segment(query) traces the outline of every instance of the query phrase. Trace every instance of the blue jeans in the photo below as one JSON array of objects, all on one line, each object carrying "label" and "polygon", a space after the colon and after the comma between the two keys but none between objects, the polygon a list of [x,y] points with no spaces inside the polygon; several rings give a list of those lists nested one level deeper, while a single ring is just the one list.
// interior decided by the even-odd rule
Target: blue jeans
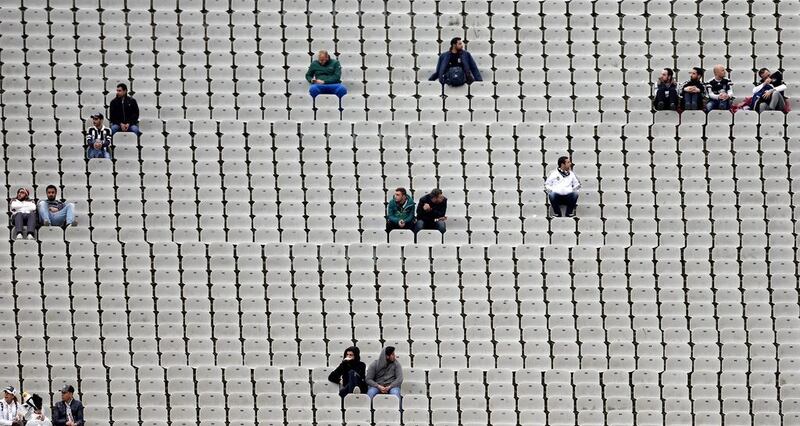
[{"label": "blue jeans", "polygon": [[343,84],[339,83],[333,84],[312,84],[309,89],[309,93],[312,98],[316,98],[319,94],[326,94],[335,95],[340,98],[341,98],[347,94],[347,89]]},{"label": "blue jeans", "polygon": [[40,221],[42,224],[50,222],[49,223],[54,226],[66,226],[72,224],[74,221],[74,205],[71,203],[66,203],[63,209],[56,212],[50,212],[47,204],[44,200],[38,203],[38,212]]},{"label": "blue jeans", "polygon": [[700,93],[686,93],[686,91],[683,95],[684,105],[684,110],[699,110],[701,107],[701,103],[702,97]]},{"label": "blue jeans", "polygon": [[339,393],[340,397],[345,398],[349,394],[353,393],[357,386],[361,391],[361,393],[366,393],[365,390],[367,387],[365,382],[363,378],[354,370],[350,370],[347,375],[347,378],[344,385],[340,387]]},{"label": "blue jeans", "polygon": [[106,149],[97,149],[93,147],[89,147],[87,150],[87,159],[111,159],[111,153]]},{"label": "blue jeans", "polygon": [[446,223],[443,221],[434,222],[433,220],[426,221],[421,219],[416,221],[415,228],[415,232],[418,232],[422,230],[437,230],[442,233],[446,233]]},{"label": "blue jeans", "polygon": [[[142,134],[141,133],[138,127],[138,125],[132,124],[130,125],[129,126],[128,131],[134,133],[138,136]],[[112,135],[120,131],[122,131],[120,125],[118,124],[112,124],[110,130],[111,128]]]},{"label": "blue jeans", "polygon": [[730,110],[730,99],[725,100],[715,99],[710,99],[706,105],[706,111],[719,110]]},{"label": "blue jeans", "polygon": [[[369,387],[367,393],[371,401],[376,395],[380,394],[380,390],[376,387]],[[400,393],[400,388],[394,387],[389,390],[389,394],[393,395],[397,397],[402,400],[401,391]]]},{"label": "blue jeans", "polygon": [[577,202],[578,197],[578,193],[574,192],[569,194],[563,195],[554,193],[550,193],[548,196],[553,210],[555,214],[555,216],[560,217],[562,216],[561,207],[566,205],[566,216],[571,216],[574,212]]}]

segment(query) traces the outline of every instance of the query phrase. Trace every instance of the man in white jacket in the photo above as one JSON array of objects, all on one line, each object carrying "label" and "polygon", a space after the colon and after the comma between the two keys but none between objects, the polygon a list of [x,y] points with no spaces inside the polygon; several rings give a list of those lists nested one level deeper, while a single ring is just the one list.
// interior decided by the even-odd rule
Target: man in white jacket
[{"label": "man in white jacket", "polygon": [[558,159],[558,168],[550,173],[545,183],[545,189],[556,217],[562,217],[562,206],[566,206],[565,216],[569,217],[574,217],[578,196],[578,191],[580,187],[580,183],[577,177],[572,171],[572,163],[570,157],[563,156]]}]

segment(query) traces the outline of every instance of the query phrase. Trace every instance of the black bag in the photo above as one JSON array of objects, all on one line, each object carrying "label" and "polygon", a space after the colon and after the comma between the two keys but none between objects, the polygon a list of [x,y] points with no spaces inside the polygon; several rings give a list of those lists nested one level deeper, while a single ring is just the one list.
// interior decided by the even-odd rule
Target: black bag
[{"label": "black bag", "polygon": [[451,86],[460,86],[466,84],[466,75],[462,66],[454,66],[447,69],[445,83]]}]

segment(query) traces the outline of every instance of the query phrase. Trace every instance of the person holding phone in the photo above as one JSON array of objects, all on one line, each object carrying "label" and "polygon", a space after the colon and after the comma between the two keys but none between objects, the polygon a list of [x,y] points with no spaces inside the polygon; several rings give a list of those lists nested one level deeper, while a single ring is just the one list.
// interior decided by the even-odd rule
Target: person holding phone
[{"label": "person holding phone", "polygon": [[330,382],[334,383],[340,386],[339,395],[343,398],[352,393],[357,389],[362,393],[367,393],[367,388],[365,377],[366,365],[360,359],[360,352],[359,348],[355,346],[351,346],[344,351],[343,358],[341,362],[334,371],[331,372],[328,378]]}]

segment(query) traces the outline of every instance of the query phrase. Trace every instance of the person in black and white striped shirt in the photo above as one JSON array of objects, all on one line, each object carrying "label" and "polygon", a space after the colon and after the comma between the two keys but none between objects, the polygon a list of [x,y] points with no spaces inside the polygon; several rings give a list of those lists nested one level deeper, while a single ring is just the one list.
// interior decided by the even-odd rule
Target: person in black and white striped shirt
[{"label": "person in black and white striped shirt", "polygon": [[96,113],[91,116],[93,125],[87,131],[86,135],[87,157],[88,159],[99,158],[111,159],[110,147],[112,140],[112,135],[111,130],[105,127],[103,123],[104,119],[103,115],[100,113]]}]

